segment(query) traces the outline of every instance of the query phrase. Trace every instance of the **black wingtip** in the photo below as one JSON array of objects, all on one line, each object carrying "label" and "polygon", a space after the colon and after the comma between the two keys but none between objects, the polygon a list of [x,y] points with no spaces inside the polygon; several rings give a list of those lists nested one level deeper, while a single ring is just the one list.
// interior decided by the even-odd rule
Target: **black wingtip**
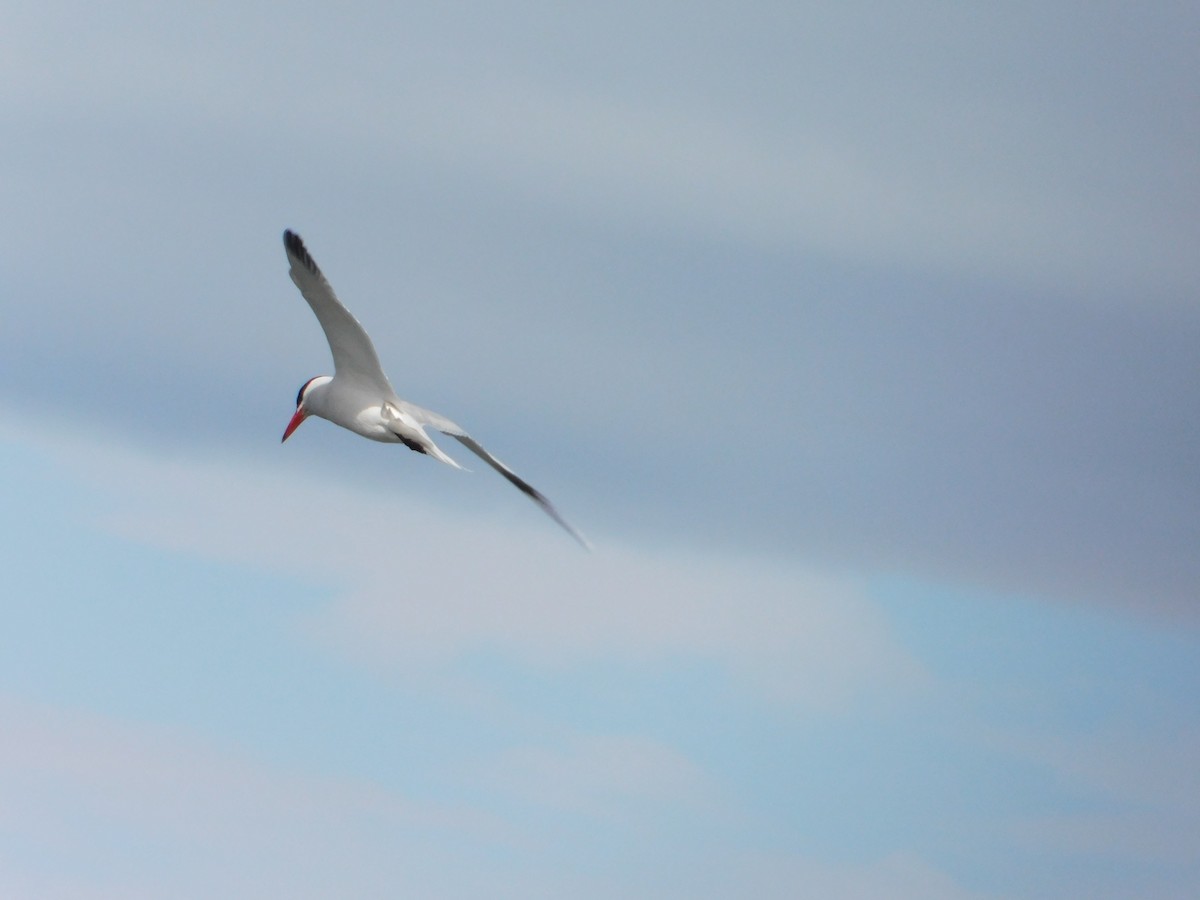
[{"label": "black wingtip", "polygon": [[288,228],[283,234],[283,240],[286,251],[300,261],[310,271],[317,272],[318,268],[305,246],[300,236]]}]

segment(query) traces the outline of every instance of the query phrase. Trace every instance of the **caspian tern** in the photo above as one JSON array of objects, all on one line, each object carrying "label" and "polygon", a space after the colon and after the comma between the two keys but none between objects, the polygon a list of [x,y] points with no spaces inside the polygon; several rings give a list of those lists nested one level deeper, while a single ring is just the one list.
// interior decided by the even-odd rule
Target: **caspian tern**
[{"label": "caspian tern", "polygon": [[559,514],[547,498],[487,451],[460,426],[445,417],[398,398],[381,366],[375,348],[362,326],[340,301],[298,235],[287,229],[282,237],[290,266],[290,276],[317,317],[330,346],[336,374],[312,377],[298,391],[295,411],[281,439],[285,442],[309,415],[315,415],[372,440],[406,445],[409,449],[432,457],[457,469],[462,467],[444,453],[426,433],[425,425],[457,439],[541,507],[552,518],[586,548],[591,549],[586,539]]}]

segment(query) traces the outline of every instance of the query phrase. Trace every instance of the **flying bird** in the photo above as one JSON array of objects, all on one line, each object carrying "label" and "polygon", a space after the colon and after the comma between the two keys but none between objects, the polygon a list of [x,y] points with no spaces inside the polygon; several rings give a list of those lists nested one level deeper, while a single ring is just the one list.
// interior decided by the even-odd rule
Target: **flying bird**
[{"label": "flying bird", "polygon": [[585,548],[591,549],[586,539],[562,517],[546,497],[509,469],[452,420],[399,398],[383,370],[374,347],[363,327],[340,301],[298,235],[287,229],[282,237],[290,266],[289,274],[318,319],[328,341],[334,361],[334,375],[320,375],[307,380],[299,390],[294,413],[281,439],[285,442],[308,416],[314,415],[375,441],[405,444],[410,450],[425,454],[457,469],[462,467],[438,447],[426,432],[426,426],[457,439],[536,503]]}]

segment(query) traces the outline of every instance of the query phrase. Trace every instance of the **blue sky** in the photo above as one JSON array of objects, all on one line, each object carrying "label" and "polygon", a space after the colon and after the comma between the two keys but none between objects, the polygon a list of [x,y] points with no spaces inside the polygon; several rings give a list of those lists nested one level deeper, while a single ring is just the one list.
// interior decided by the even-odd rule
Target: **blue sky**
[{"label": "blue sky", "polygon": [[[754,897],[907,898],[1191,897],[1200,878],[1200,604],[1198,176],[1194,9],[1083,4],[872,4],[306,5],[251,2],[186,9],[133,4],[11,3],[0,12],[0,285],[0,560],[0,895],[62,898],[241,897]],[[453,417],[549,496],[597,545],[586,555],[494,472],[463,473],[313,421],[279,446],[298,385],[330,366],[320,329],[288,278],[280,236],[298,230],[342,297],[367,327],[400,394]]]}]

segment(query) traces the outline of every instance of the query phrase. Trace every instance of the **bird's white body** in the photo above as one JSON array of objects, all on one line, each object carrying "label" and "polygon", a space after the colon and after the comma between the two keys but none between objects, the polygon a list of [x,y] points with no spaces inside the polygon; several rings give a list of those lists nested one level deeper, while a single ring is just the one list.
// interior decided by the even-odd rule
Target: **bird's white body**
[{"label": "bird's white body", "polygon": [[417,418],[404,408],[410,405],[396,397],[381,400],[375,390],[351,381],[342,381],[330,376],[317,376],[308,383],[304,391],[304,404],[308,413],[325,419],[369,439],[387,443],[403,443],[415,450],[432,456],[456,468],[462,467],[438,448]]},{"label": "bird's white body", "polygon": [[367,438],[381,442],[400,443],[458,469],[462,467],[442,451],[429,436],[426,426],[454,437],[532,499],[585,547],[589,546],[585,538],[560,516],[546,498],[482,447],[457,424],[440,415],[398,398],[379,363],[375,349],[364,329],[338,299],[298,235],[285,230],[284,244],[291,267],[289,274],[318,319],[329,342],[335,365],[335,374],[314,377],[302,386],[298,395],[296,411],[283,436],[285,441],[309,415],[318,416]]}]

